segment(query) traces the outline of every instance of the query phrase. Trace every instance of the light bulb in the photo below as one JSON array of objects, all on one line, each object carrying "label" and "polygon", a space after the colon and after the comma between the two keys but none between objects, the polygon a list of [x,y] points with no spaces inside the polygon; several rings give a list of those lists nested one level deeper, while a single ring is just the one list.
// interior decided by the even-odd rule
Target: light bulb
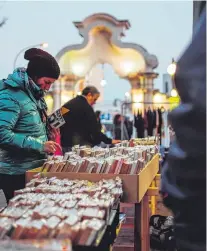
[{"label": "light bulb", "polygon": [[176,89],[172,89],[171,92],[171,96],[173,97],[177,97],[178,95],[177,90]]},{"label": "light bulb", "polygon": [[102,79],[100,83],[100,85],[104,87],[107,83],[105,79]]},{"label": "light bulb", "polygon": [[40,45],[44,48],[47,48],[48,47],[48,43],[43,43]]},{"label": "light bulb", "polygon": [[175,74],[176,70],[176,63],[174,62],[170,64],[167,69],[168,74],[172,75],[171,76]]},{"label": "light bulb", "polygon": [[[73,63],[72,67],[71,65],[72,71],[73,73],[78,76],[82,76],[84,74],[85,68],[84,64],[82,63]],[[87,82],[87,79],[86,80]]]},{"label": "light bulb", "polygon": [[130,93],[128,92],[126,92],[125,95],[126,97],[130,97]]}]

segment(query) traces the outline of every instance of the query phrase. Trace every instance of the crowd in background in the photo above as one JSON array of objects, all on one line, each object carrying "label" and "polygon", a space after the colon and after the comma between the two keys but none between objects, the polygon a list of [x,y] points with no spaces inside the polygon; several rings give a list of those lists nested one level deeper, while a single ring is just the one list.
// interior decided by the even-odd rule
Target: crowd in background
[{"label": "crowd in background", "polygon": [[[123,116],[120,114],[116,114],[113,119],[112,137],[115,139],[120,140],[122,139],[121,130],[122,132],[122,125],[123,127],[123,140],[128,140],[132,138],[133,132],[133,121],[127,116]],[[99,125],[100,131],[101,129],[103,133],[106,133],[106,127],[101,122],[101,111],[96,111],[97,120]],[[123,126],[122,124],[123,121]]]}]

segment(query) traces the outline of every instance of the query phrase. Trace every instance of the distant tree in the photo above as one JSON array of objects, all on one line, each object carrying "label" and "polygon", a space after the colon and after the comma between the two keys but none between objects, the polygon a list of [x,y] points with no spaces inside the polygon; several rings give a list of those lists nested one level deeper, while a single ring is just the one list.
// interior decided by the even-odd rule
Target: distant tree
[{"label": "distant tree", "polygon": [[[0,28],[4,26],[7,20],[7,18],[5,17],[1,18],[0,19]],[[5,1],[1,1],[0,4],[0,10],[2,11],[3,8],[7,0],[3,0]]]},{"label": "distant tree", "polygon": [[6,23],[7,19],[8,18],[3,18],[0,22],[0,28]]}]

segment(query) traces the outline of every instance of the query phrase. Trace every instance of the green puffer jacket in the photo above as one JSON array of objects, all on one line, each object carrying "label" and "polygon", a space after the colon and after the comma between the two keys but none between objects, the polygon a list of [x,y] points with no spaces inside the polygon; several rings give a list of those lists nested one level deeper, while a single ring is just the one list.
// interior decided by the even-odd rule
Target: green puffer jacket
[{"label": "green puffer jacket", "polygon": [[13,74],[9,75],[8,79],[0,81],[0,174],[9,174],[14,175],[19,174],[23,174],[28,170],[41,166],[47,157],[43,151],[43,144],[47,139],[45,126],[41,119],[38,109],[38,102],[30,90],[25,87],[29,84],[28,76],[25,71],[20,73],[20,75],[16,69]]}]

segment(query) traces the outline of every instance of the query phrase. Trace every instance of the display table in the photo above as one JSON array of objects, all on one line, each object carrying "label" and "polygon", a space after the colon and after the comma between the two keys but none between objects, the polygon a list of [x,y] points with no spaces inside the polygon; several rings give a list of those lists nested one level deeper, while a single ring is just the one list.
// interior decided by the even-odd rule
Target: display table
[{"label": "display table", "polygon": [[[116,237],[116,228],[118,227],[119,217],[119,203],[117,203],[117,206],[112,210],[110,215],[109,220],[105,228],[99,233],[97,237],[94,245],[88,246],[81,246],[73,245],[72,250],[69,248],[62,249],[60,250],[73,251],[110,251],[110,248]],[[36,247],[32,245],[24,244],[24,242],[20,242],[13,240],[14,241],[8,240],[10,241],[4,240],[6,241],[0,241],[1,249],[1,251],[21,251],[19,250],[26,251],[37,251],[40,250]]]},{"label": "display table", "polygon": [[[104,179],[113,179],[118,176],[122,179],[124,195],[123,194],[122,202],[127,203],[133,203],[135,208],[134,227],[134,251],[150,251],[149,232],[149,200],[147,195],[147,191],[159,170],[159,154],[156,154],[149,163],[148,162],[138,175],[117,174],[101,174],[77,173],[57,173],[59,172],[54,173],[48,172],[50,173],[42,172],[41,175],[43,177],[56,177],[60,179],[64,179],[65,178],[73,180],[76,179],[87,180],[95,182]],[[27,183],[33,178],[35,174],[41,172],[41,168],[37,168],[26,173],[26,177]]]}]

